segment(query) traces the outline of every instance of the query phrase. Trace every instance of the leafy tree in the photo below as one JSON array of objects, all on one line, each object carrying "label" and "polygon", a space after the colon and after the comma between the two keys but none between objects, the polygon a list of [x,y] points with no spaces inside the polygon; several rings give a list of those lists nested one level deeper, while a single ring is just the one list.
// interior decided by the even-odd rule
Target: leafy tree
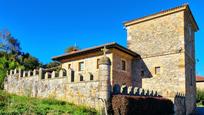
[{"label": "leafy tree", "polygon": [[17,53],[15,54],[19,54],[21,53],[20,50],[21,50],[20,43],[16,38],[14,38],[8,30],[4,30],[0,32],[0,51],[2,51],[14,54]]},{"label": "leafy tree", "polygon": [[3,89],[3,83],[6,75],[6,71],[2,69],[0,69],[0,89]]},{"label": "leafy tree", "polygon": [[25,53],[21,51],[20,42],[10,34],[10,32],[6,30],[2,30],[1,32],[0,30],[0,87],[1,89],[3,85],[2,84],[6,75],[6,71],[10,70],[11,69],[20,68],[26,70],[34,69],[39,67],[41,64],[38,59],[34,57],[28,53]]},{"label": "leafy tree", "polygon": [[79,50],[80,49],[76,46],[69,46],[69,47],[65,49],[65,53],[68,53]]},{"label": "leafy tree", "polygon": [[29,55],[29,57],[25,58],[23,64],[24,62],[24,65],[26,69],[27,70],[31,70],[36,68],[40,66],[40,64],[37,58],[34,57]]},{"label": "leafy tree", "polygon": [[54,62],[51,62],[44,66],[47,68],[51,68],[58,67],[60,66],[60,63],[56,61],[52,61]]}]

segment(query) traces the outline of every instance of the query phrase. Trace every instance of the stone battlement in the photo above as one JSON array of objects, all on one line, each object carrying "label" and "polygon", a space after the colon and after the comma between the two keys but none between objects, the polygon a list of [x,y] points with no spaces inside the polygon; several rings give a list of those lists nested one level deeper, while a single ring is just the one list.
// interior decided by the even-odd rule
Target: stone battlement
[{"label": "stone battlement", "polygon": [[[94,79],[95,76],[90,72],[87,72],[75,71],[71,69],[67,70],[63,69],[57,70],[50,69],[45,69],[41,68],[27,71],[25,71],[18,69],[8,71],[4,83],[4,88],[7,92],[16,94],[21,95],[42,98],[55,98],[55,99],[67,101],[74,104],[86,106],[94,108],[98,110],[99,110],[103,109],[105,105],[103,101],[105,100],[107,101],[110,97],[111,92],[110,83],[110,63],[100,63],[99,66],[98,75],[99,73],[99,79]],[[105,61],[111,62],[107,56]],[[89,76],[90,79],[86,79],[85,76]],[[103,57],[102,60],[104,59]]]},{"label": "stone battlement", "polygon": [[[41,68],[39,69],[37,69],[25,71],[20,69],[16,69],[8,71],[7,70],[7,74],[8,78],[9,76],[20,78],[22,79],[31,77],[35,77],[35,79],[40,80],[52,79],[61,78],[68,78],[68,83],[75,82],[83,82],[87,81],[85,82],[93,81],[97,81],[99,80],[94,80],[93,75],[91,72],[85,73],[76,72],[70,69],[68,71],[64,69],[56,70],[49,70]],[[88,76],[87,75],[92,77],[92,79],[90,80],[86,80],[81,77]],[[77,81],[73,79],[76,77],[80,77],[83,79]]]},{"label": "stone battlement", "polygon": [[[16,94],[21,95],[34,97],[43,98],[55,98],[55,99],[67,101],[78,105],[82,105],[98,109],[104,106],[102,102],[99,99],[101,91],[100,90],[100,84],[99,80],[85,81],[86,80],[80,81],[72,81],[71,74],[71,70],[69,71],[62,69],[58,71],[48,71],[45,69],[39,68],[41,69],[36,69],[32,71],[23,71],[18,69],[12,70],[9,71],[7,76],[5,79],[4,84],[4,88],[7,92]],[[76,74],[75,77],[79,77],[85,74]]]},{"label": "stone battlement", "polygon": [[149,90],[150,89],[145,89],[137,87],[129,86],[128,88],[126,85],[122,85],[122,86],[116,84],[116,85],[113,86],[113,94],[115,95],[120,94],[124,95],[139,96],[150,96],[157,97],[161,97],[161,95],[159,95],[157,91]]}]

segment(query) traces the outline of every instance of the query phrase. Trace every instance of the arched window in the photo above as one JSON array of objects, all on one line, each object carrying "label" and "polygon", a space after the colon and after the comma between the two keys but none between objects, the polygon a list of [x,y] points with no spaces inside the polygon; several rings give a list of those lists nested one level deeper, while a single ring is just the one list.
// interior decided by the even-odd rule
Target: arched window
[{"label": "arched window", "polygon": [[94,77],[91,73],[90,78],[90,80],[94,80]]}]

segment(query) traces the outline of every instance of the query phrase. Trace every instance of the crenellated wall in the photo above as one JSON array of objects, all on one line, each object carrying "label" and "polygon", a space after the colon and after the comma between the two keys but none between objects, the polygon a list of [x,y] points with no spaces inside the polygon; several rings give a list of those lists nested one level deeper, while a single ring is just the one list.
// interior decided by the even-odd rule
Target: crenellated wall
[{"label": "crenellated wall", "polygon": [[174,99],[174,103],[175,107],[174,105],[175,115],[186,115],[187,111],[186,113],[186,101],[185,103],[186,99],[186,98],[184,94],[177,93]]},{"label": "crenellated wall", "polygon": [[[169,98],[167,97],[163,97],[160,93],[159,91],[155,90],[146,89],[138,87],[123,85],[115,84],[113,87],[113,95],[122,95],[137,96],[152,97],[156,97]],[[185,115],[186,113],[186,103],[185,105],[186,98],[184,93],[176,92],[176,95],[174,96],[174,100],[170,100],[173,102],[174,102],[174,114],[177,115]]]},{"label": "crenellated wall", "polygon": [[5,80],[4,84],[4,88],[7,92],[16,94],[42,98],[55,98],[55,99],[67,101],[75,104],[82,105],[98,109],[103,105],[99,99],[98,100],[100,90],[99,89],[99,80],[87,81],[75,82],[71,82],[71,69],[70,71],[62,70],[58,71],[46,72],[46,70],[41,69],[37,69],[33,71],[31,71],[11,70]]},{"label": "crenellated wall", "polygon": [[[23,95],[28,96],[42,98],[52,98],[69,102],[79,105],[87,106],[88,107],[94,108],[100,111],[105,109],[107,105],[103,102],[108,101],[109,101],[111,92],[110,75],[111,66],[111,62],[110,58],[105,56],[106,57],[101,57],[99,63],[99,72],[98,70],[99,79],[81,79],[80,81],[76,81],[72,80],[72,78],[79,77],[84,77],[88,74],[79,73],[81,74],[75,74],[75,73],[73,69],[67,69],[69,70],[63,69],[63,68],[58,71],[54,71],[46,69],[41,69],[43,68],[32,70],[34,71],[25,71],[14,69],[16,70],[11,70],[8,72],[4,82],[4,88],[7,92],[12,93],[19,95]],[[89,74],[87,75],[91,75],[93,74]]]}]

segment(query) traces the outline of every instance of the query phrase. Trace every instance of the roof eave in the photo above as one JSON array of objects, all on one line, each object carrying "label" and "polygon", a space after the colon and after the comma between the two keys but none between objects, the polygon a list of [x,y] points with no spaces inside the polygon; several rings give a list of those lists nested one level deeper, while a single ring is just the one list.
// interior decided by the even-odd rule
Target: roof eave
[{"label": "roof eave", "polygon": [[71,56],[78,55],[82,53],[86,53],[90,52],[103,48],[105,46],[108,48],[115,48],[125,52],[130,55],[134,57],[140,56],[138,54],[120,45],[115,42],[113,42],[111,43],[105,44],[91,48],[89,48],[76,52],[71,53],[67,53],[62,55],[52,57],[52,60],[57,61],[58,61],[64,58]]},{"label": "roof eave", "polygon": [[185,10],[189,11],[191,15],[194,22],[196,31],[200,30],[199,29],[199,28],[191,11],[188,5],[186,3],[185,5],[179,6],[175,8],[170,8],[172,9],[162,11],[151,15],[145,16],[141,18],[139,18],[132,20],[124,22],[123,25],[126,27],[139,23],[143,22],[157,18],[167,15],[181,11],[185,11]]}]

